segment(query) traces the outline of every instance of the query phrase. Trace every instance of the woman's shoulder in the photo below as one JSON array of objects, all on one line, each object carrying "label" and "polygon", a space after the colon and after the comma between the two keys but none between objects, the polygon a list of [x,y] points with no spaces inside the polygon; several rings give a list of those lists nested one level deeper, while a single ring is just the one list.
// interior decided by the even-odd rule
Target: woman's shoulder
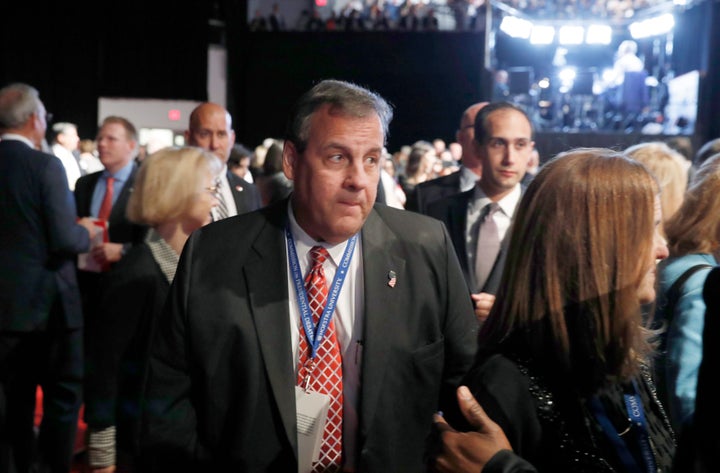
[{"label": "woman's shoulder", "polygon": [[694,266],[705,264],[713,266],[718,265],[712,254],[700,253],[667,258],[658,264],[659,282],[659,287],[662,292],[666,292],[683,273]]}]

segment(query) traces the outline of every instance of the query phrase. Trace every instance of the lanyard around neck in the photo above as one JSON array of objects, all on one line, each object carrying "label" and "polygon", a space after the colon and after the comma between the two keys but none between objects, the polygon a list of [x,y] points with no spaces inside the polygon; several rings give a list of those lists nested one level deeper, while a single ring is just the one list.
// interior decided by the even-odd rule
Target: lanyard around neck
[{"label": "lanyard around neck", "polygon": [[308,344],[311,348],[310,359],[314,358],[319,348],[333,314],[337,302],[338,296],[347,275],[349,266],[354,250],[358,234],[353,235],[348,241],[339,266],[334,276],[327,302],[319,319],[317,325],[314,324],[301,271],[292,233],[289,228],[286,228],[286,238],[291,274],[296,293],[300,314]]},{"label": "lanyard around neck", "polygon": [[597,395],[590,400],[590,406],[596,419],[599,423],[604,433],[615,449],[627,472],[643,473],[655,473],[657,469],[650,443],[647,422],[636,382],[633,379],[633,393],[624,394],[624,401],[631,426],[630,432],[634,433],[641,451],[644,468],[637,464],[626,443],[621,437],[609,419],[603,405]]}]

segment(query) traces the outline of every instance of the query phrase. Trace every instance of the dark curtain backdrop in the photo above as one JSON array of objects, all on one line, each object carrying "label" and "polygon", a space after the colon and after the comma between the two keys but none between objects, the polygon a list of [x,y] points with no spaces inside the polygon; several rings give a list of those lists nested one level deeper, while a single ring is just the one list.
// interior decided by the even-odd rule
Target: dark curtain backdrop
[{"label": "dark curtain backdrop", "polygon": [[57,121],[70,121],[78,124],[80,137],[94,138],[97,128],[97,105],[99,96],[116,97],[207,100],[208,1],[188,0],[183,4],[169,0],[130,0],[120,3],[94,2],[59,2],[43,0],[5,2],[0,17],[0,85],[16,82],[26,82],[38,88],[42,100]]},{"label": "dark curtain backdrop", "polygon": [[437,138],[452,140],[462,111],[474,102],[486,99],[488,86],[483,70],[484,36],[476,33],[420,33],[398,32],[318,33],[290,32],[282,34],[271,34],[239,32],[228,39],[228,81],[233,102],[229,105],[234,117],[234,126],[238,141],[253,146],[268,137],[282,137],[290,108],[300,95],[320,80],[330,78],[351,81],[375,90],[395,107],[395,116],[391,124],[388,149],[392,151],[420,139],[430,140]]},{"label": "dark curtain backdrop", "polygon": [[[99,96],[197,100],[207,99],[207,49],[210,39],[217,40],[217,31],[210,32],[207,19],[215,14],[225,19],[228,54],[228,107],[235,116],[238,139],[252,145],[267,137],[282,134],[290,104],[316,81],[329,76],[356,81],[377,90],[396,106],[396,117],[391,127],[390,148],[422,139],[452,139],[460,113],[469,103],[489,97],[490,74],[482,68],[483,36],[473,33],[352,33],[322,34],[296,33],[251,35],[246,32],[247,2],[243,0],[189,0],[183,4],[169,0],[129,0],[118,5],[90,1],[64,2],[41,0],[4,2],[0,16],[0,86],[15,81],[27,82],[39,88],[42,98],[57,120],[77,122],[82,137],[94,137],[97,123],[97,100]],[[697,130],[700,141],[720,136],[720,6],[718,0],[707,0],[678,18],[673,59],[676,70],[700,68],[702,75]],[[538,53],[526,48],[524,54]]]}]

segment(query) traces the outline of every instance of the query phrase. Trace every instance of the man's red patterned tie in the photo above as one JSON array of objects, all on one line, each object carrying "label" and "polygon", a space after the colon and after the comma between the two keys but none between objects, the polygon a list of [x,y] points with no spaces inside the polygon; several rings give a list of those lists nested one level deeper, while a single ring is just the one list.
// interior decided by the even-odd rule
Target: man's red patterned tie
[{"label": "man's red patterned tie", "polygon": [[[342,465],[342,421],[343,399],[342,362],[339,344],[337,340],[334,323],[332,318],[315,357],[313,368],[309,374],[309,379],[306,390],[329,395],[331,400],[320,453],[319,461],[313,465],[313,472],[338,472]],[[326,304],[328,291],[323,265],[329,255],[326,249],[320,246],[315,246],[310,251],[312,262],[311,269],[304,280],[309,306],[312,313],[314,323],[316,326]],[[297,384],[303,387],[308,373],[307,367],[310,351],[303,328],[300,334],[298,379]]]}]

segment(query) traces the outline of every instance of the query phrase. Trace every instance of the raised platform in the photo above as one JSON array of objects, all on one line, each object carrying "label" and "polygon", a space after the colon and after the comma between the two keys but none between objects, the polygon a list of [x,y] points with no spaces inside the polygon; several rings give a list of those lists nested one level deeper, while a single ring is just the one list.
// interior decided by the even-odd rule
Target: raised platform
[{"label": "raised platform", "polygon": [[[541,162],[545,162],[561,152],[580,147],[601,147],[622,150],[634,144],[653,141],[664,141],[679,135],[652,135],[637,133],[627,134],[615,132],[536,132],[535,143],[540,155]],[[693,144],[696,151],[702,144],[697,136],[689,136]]]}]

